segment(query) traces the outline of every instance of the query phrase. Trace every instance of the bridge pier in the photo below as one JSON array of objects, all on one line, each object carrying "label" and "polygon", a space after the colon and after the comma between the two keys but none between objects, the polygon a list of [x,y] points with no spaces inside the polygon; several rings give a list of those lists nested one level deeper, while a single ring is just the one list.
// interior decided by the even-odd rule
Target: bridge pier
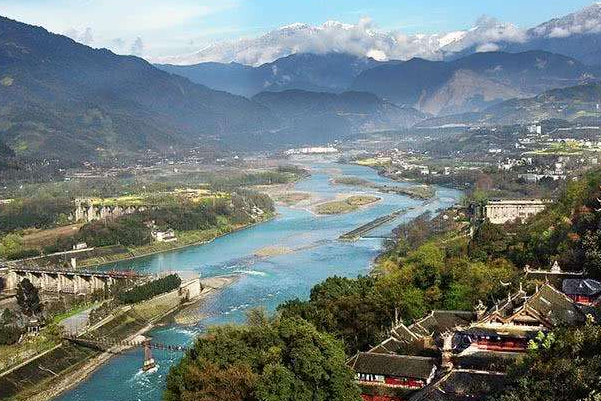
[{"label": "bridge pier", "polygon": [[8,291],[15,290],[20,282],[26,278],[36,287],[44,291],[63,292],[79,294],[82,293],[91,293],[111,286],[120,280],[130,280],[142,277],[141,275],[127,271],[112,271],[78,270],[57,268],[39,267],[20,266],[16,267],[11,266],[4,269],[0,269],[0,274],[4,286],[4,290]]}]

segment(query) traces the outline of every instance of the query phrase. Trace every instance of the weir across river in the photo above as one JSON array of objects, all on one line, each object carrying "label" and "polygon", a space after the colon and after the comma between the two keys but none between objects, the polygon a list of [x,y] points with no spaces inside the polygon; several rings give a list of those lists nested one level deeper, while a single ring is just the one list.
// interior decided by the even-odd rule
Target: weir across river
[{"label": "weir across river", "polygon": [[367,234],[372,231],[378,227],[387,223],[395,219],[400,215],[406,211],[406,209],[401,209],[384,216],[381,216],[359,227],[342,235],[337,239],[347,241],[356,241],[363,237]]}]

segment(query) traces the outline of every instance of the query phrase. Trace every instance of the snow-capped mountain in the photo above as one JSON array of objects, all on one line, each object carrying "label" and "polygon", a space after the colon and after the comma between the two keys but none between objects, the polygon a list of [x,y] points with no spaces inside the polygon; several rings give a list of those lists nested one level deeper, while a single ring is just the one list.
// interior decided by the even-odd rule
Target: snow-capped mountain
[{"label": "snow-capped mountain", "polygon": [[501,40],[512,42],[522,40],[525,34],[516,25],[501,23],[491,18],[483,17],[477,21],[477,25],[470,30],[428,35],[406,35],[400,32],[382,32],[374,29],[369,19],[363,19],[354,25],[333,21],[329,21],[320,26],[298,23],[282,27],[257,38],[245,38],[213,44],[197,52],[187,55],[161,58],[153,61],[166,64],[187,65],[211,61],[225,63],[233,62],[256,66],[296,53],[312,53],[317,54],[334,53],[345,53],[360,57],[369,57],[379,61],[395,59],[405,60],[416,57],[438,60],[445,58],[446,54],[460,51],[474,45],[483,46],[484,51],[491,50],[491,42]]},{"label": "snow-capped mountain", "polygon": [[577,12],[560,18],[554,19],[542,24],[537,27],[532,29],[528,32],[531,38],[541,37],[548,38],[564,38],[572,35],[593,34],[601,33],[601,2],[597,2]]},{"label": "snow-capped mountain", "polygon": [[392,59],[405,60],[417,57],[433,60],[454,59],[478,52],[503,50],[515,52],[533,50],[543,50],[568,55],[590,64],[601,63],[601,1],[572,14],[552,20],[530,29],[521,28],[513,24],[501,22],[491,17],[481,17],[471,29],[445,33],[407,35],[399,31],[385,32],[376,29],[370,19],[362,19],[356,24],[347,24],[335,21],[329,21],[319,26],[298,23],[281,27],[262,36],[215,43],[192,54],[154,59],[153,62],[181,65],[188,65],[211,61],[225,63],[233,62],[256,66],[296,53],[307,53],[322,54],[336,52],[383,61]]}]

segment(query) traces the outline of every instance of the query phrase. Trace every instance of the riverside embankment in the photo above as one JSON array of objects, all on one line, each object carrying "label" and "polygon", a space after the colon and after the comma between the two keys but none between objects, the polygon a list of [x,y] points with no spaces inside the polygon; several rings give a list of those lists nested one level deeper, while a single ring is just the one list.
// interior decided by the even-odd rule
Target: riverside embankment
[{"label": "riverside embankment", "polygon": [[116,345],[102,351],[65,341],[56,347],[0,374],[0,399],[36,401],[44,401],[52,399],[75,386],[116,355],[128,349],[124,342],[135,341],[161,323],[183,318],[198,321],[200,316],[191,314],[190,308],[196,308],[221,289],[236,281],[235,275],[202,279],[202,290],[198,296],[186,302],[179,290],[160,295],[147,301],[130,306],[120,307],[104,319],[86,330],[82,335],[84,336],[114,341]]}]

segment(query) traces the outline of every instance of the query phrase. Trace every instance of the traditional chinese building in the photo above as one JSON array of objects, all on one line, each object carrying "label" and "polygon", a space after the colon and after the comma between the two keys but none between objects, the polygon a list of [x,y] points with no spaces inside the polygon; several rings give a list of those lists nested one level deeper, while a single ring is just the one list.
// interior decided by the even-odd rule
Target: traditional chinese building
[{"label": "traditional chinese building", "polygon": [[367,401],[397,401],[446,400],[453,401],[482,400],[491,393],[503,388],[506,370],[528,347],[531,340],[535,340],[540,332],[546,332],[558,326],[570,326],[582,324],[586,321],[588,313],[600,317],[599,308],[577,302],[575,298],[576,293],[595,294],[601,287],[597,282],[582,283],[580,278],[573,282],[566,280],[566,289],[574,293],[568,295],[549,283],[541,284],[532,295],[521,289],[487,309],[480,305],[475,312],[445,311],[435,311],[410,325],[399,323],[391,329],[389,338],[366,353],[360,353],[349,360],[349,366],[355,370],[357,382],[362,390],[363,399]]},{"label": "traditional chinese building", "polygon": [[362,398],[366,401],[403,401],[409,393],[423,388],[434,379],[437,368],[437,362],[435,358],[405,355],[382,354],[369,352],[370,353],[359,353],[349,360],[348,364],[356,373],[356,380],[362,390]]},{"label": "traditional chinese building", "polygon": [[562,283],[562,292],[577,303],[583,305],[593,305],[600,301],[601,295],[601,283],[595,280],[589,279],[565,279]]}]

